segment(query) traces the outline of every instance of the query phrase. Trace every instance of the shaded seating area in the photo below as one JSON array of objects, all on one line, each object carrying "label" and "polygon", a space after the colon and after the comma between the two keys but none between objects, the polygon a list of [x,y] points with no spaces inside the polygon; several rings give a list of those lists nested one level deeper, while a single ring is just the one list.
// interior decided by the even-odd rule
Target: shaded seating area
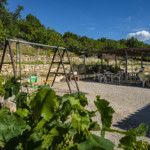
[{"label": "shaded seating area", "polygon": [[101,83],[103,82],[104,83],[116,83],[120,84],[122,80],[123,82],[124,78],[125,77],[123,72],[120,72],[116,73],[116,74],[109,71],[105,71],[104,73],[98,73],[94,74],[96,75],[95,81],[97,81]]},{"label": "shaded seating area", "polygon": [[[150,61],[150,48],[129,48],[127,49],[122,49],[114,50],[104,51],[99,54],[100,57],[101,55],[102,64],[103,62],[103,54],[108,55],[114,55],[115,57],[115,66],[118,66],[117,59],[117,58],[121,58],[124,59],[124,69],[119,71],[114,74],[110,72],[108,76],[104,71],[104,76],[105,74],[107,78],[109,75],[110,80],[108,80],[112,83],[114,83],[116,80],[116,83],[122,83],[138,85],[142,85],[144,88],[145,86],[150,87],[150,70],[145,70],[145,62],[149,62],[146,65],[147,68],[150,67],[150,65],[148,64]],[[140,63],[140,64],[136,70],[133,70],[136,61],[139,61]],[[132,62],[132,66],[129,66],[129,61]],[[132,70],[128,68],[131,67],[132,69]]]},{"label": "shaded seating area", "polygon": [[[109,50],[105,50],[98,53],[97,56],[99,59],[101,63],[97,66],[95,65],[92,70],[90,66],[88,70],[86,64],[84,59],[85,64],[81,67],[84,73],[83,72],[80,78],[80,79],[84,78],[85,79],[91,79],[98,82],[103,83],[119,84],[123,84],[137,86],[146,87],[150,87],[150,48],[123,48],[125,49]],[[109,67],[109,63],[103,63],[106,62],[105,57],[110,57],[111,61],[115,62],[114,63],[113,67]],[[122,63],[122,65],[120,68],[120,63]],[[137,64],[138,61],[138,66]]]}]

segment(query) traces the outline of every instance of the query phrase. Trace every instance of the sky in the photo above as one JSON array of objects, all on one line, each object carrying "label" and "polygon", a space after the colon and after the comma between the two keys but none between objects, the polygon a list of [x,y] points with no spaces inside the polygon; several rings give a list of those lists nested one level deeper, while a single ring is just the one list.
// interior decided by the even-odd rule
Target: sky
[{"label": "sky", "polygon": [[22,17],[24,17],[30,13],[36,16],[46,27],[50,27],[63,34],[65,32],[72,32],[82,36],[87,36],[96,39],[103,37],[118,40],[118,39],[127,38],[133,36],[146,43],[150,43],[150,0],[8,0],[8,6],[9,10],[14,11],[18,4],[24,6],[24,10],[22,13]]}]

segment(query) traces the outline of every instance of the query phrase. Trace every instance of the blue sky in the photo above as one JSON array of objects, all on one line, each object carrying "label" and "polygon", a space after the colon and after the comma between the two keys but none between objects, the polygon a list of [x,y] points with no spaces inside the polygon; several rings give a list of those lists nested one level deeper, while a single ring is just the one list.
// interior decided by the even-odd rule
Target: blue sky
[{"label": "blue sky", "polygon": [[43,24],[47,27],[50,27],[61,33],[67,32],[68,31],[73,32],[80,35],[85,35],[96,39],[98,38],[105,37],[113,39],[117,39],[126,38],[132,36],[134,36],[143,41],[148,42],[150,41],[150,10],[149,8],[150,4],[150,0],[8,0],[8,8],[13,11],[17,5],[24,5],[23,17],[30,13],[38,17]]}]

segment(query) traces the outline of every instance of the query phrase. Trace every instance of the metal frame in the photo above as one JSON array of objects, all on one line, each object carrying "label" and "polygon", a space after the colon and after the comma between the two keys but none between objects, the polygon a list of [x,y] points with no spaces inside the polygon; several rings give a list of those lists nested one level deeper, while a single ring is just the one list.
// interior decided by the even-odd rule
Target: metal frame
[{"label": "metal frame", "polygon": [[[16,44],[17,51],[19,51],[19,69],[18,67],[20,74],[20,79],[21,77],[21,56],[20,58],[21,53],[19,49],[19,45],[20,43],[23,44],[34,45],[34,46],[50,48],[54,50],[54,54],[52,60],[47,74],[46,81],[48,80],[50,74],[54,74],[53,82],[52,82],[51,86],[53,86],[55,82],[55,80],[58,74],[60,74],[65,75],[67,84],[69,89],[70,93],[72,92],[70,84],[68,78],[65,68],[64,64],[66,64],[70,65],[70,71],[69,75],[73,74],[73,79],[74,79],[77,90],[79,93],[79,87],[74,75],[69,56],[67,49],[63,47],[52,46],[43,44],[29,42],[21,40],[11,39],[6,39],[1,61],[0,66],[0,72],[2,71],[2,67],[4,62],[5,55],[8,47],[9,51],[9,53],[13,70],[14,77],[16,78],[17,76],[17,65],[15,66],[14,56],[13,52],[11,48],[11,42],[15,42]],[[57,63],[58,64],[56,72],[51,72],[52,65],[55,63]],[[54,62],[57,52],[60,59],[60,61],[58,62]],[[59,69],[61,64],[62,65],[64,73],[59,73]],[[68,62],[64,62],[63,59],[66,52]],[[16,58],[17,60],[17,55]]]}]

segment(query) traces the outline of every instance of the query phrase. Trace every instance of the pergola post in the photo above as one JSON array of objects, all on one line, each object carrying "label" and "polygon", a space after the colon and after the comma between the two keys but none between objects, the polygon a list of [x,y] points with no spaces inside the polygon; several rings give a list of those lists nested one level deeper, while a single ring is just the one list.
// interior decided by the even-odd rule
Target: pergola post
[{"label": "pergola post", "polygon": [[126,81],[128,77],[128,54],[126,50],[125,52],[125,77]]},{"label": "pergola post", "polygon": [[143,66],[143,53],[141,53],[141,69]]},{"label": "pergola post", "polygon": [[84,53],[83,58],[83,63],[85,68],[84,77],[86,78],[87,71],[86,66],[86,57]]},{"label": "pergola post", "polygon": [[117,68],[117,57],[115,53],[115,68]]},{"label": "pergola post", "polygon": [[101,54],[101,67],[103,70],[103,54]]}]

